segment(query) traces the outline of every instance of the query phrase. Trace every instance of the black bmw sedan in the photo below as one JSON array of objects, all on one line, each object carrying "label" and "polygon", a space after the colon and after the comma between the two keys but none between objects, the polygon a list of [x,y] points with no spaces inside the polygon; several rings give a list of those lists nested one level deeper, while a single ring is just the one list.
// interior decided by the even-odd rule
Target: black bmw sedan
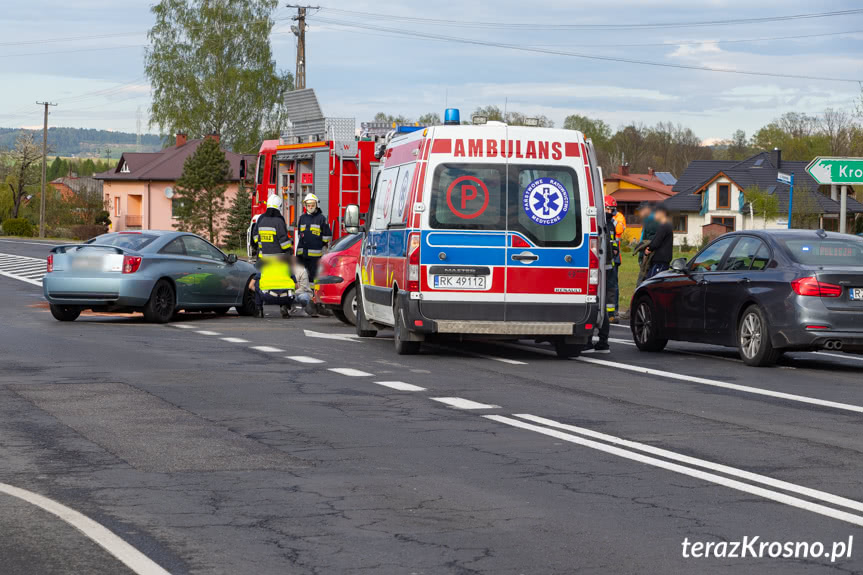
[{"label": "black bmw sedan", "polygon": [[743,361],[752,366],[772,366],[783,352],[826,350],[863,353],[863,238],[817,230],[765,230],[732,232],[719,237],[688,261],[682,258],[672,262],[671,269],[643,282],[635,291],[632,301],[631,329],[636,346],[643,351],[660,352],[670,339],[737,347]]}]

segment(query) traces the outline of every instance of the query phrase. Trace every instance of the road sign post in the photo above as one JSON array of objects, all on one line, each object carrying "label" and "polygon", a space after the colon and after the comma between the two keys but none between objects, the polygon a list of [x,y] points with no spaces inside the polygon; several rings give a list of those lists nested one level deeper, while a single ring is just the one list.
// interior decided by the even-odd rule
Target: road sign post
[{"label": "road sign post", "polygon": [[845,233],[847,224],[847,185],[863,185],[863,158],[833,157],[817,157],[807,166],[806,170],[818,184],[829,185],[841,184],[840,211],[840,218],[839,227],[840,233]]},{"label": "road sign post", "polygon": [[792,224],[793,198],[794,184],[794,173],[788,174],[777,172],[777,181],[789,185],[789,192],[788,215],[787,228],[791,230]]}]

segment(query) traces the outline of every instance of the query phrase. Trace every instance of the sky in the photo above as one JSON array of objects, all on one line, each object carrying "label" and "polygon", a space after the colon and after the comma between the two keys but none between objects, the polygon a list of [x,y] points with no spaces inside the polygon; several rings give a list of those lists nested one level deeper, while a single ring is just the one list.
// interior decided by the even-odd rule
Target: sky
[{"label": "sky", "polygon": [[[479,106],[492,105],[532,115],[546,115],[559,127],[570,113],[602,118],[614,128],[635,121],[649,126],[661,121],[689,126],[704,142],[727,139],[739,128],[750,134],[788,110],[816,115],[828,108],[853,110],[863,82],[863,12],[841,16],[703,26],[645,26],[759,18],[862,9],[860,0],[744,0],[441,0],[411,1],[319,0],[323,9],[310,16],[307,34],[307,87],[315,88],[325,115],[368,121],[378,112],[414,117],[456,106],[465,119]],[[31,0],[4,7],[0,41],[0,127],[42,127],[42,109],[34,102],[47,100],[59,104],[51,109],[50,125],[130,131],[157,132],[159,128],[147,126],[150,88],[143,69],[147,30],[152,24],[151,1],[78,0],[74,1]],[[288,17],[295,12],[282,4],[274,15],[278,20],[272,36],[273,55],[280,68],[294,71],[296,48]],[[747,75],[594,59],[457,42],[452,39],[495,43],[680,66],[708,67],[759,73]],[[856,82],[769,77],[766,73],[848,79]]]}]

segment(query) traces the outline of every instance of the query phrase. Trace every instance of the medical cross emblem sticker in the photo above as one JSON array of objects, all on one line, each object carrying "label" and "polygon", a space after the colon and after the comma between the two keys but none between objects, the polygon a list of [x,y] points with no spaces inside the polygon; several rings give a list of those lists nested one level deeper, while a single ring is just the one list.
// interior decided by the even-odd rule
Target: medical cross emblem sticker
[{"label": "medical cross emblem sticker", "polygon": [[523,207],[526,213],[531,220],[541,225],[552,225],[561,221],[567,214],[569,207],[569,196],[565,187],[558,181],[552,178],[539,178],[528,185],[523,194]]}]

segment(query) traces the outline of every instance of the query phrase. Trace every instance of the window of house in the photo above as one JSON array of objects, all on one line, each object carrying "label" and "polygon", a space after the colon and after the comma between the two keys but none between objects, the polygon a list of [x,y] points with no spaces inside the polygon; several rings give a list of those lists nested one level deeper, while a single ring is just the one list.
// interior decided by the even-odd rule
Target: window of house
[{"label": "window of house", "polygon": [[725,226],[728,231],[734,231],[736,227],[736,219],[733,217],[711,217],[711,223],[715,224],[719,224]]},{"label": "window of house", "polygon": [[184,200],[176,197],[171,199],[172,205],[172,218],[179,218],[181,210],[184,206]]},{"label": "window of house", "polygon": [[114,215],[115,217],[119,217],[120,213],[120,197],[115,197],[114,200]]},{"label": "window of house", "polygon": [[672,225],[674,233],[688,233],[688,216],[684,215],[676,215],[672,217]]},{"label": "window of house", "polygon": [[123,173],[128,173],[131,171],[130,170],[127,163],[124,161],[121,167],[120,172]]},{"label": "window of house", "polygon": [[729,184],[718,184],[717,189],[717,209],[730,209],[730,197],[731,197]]}]

